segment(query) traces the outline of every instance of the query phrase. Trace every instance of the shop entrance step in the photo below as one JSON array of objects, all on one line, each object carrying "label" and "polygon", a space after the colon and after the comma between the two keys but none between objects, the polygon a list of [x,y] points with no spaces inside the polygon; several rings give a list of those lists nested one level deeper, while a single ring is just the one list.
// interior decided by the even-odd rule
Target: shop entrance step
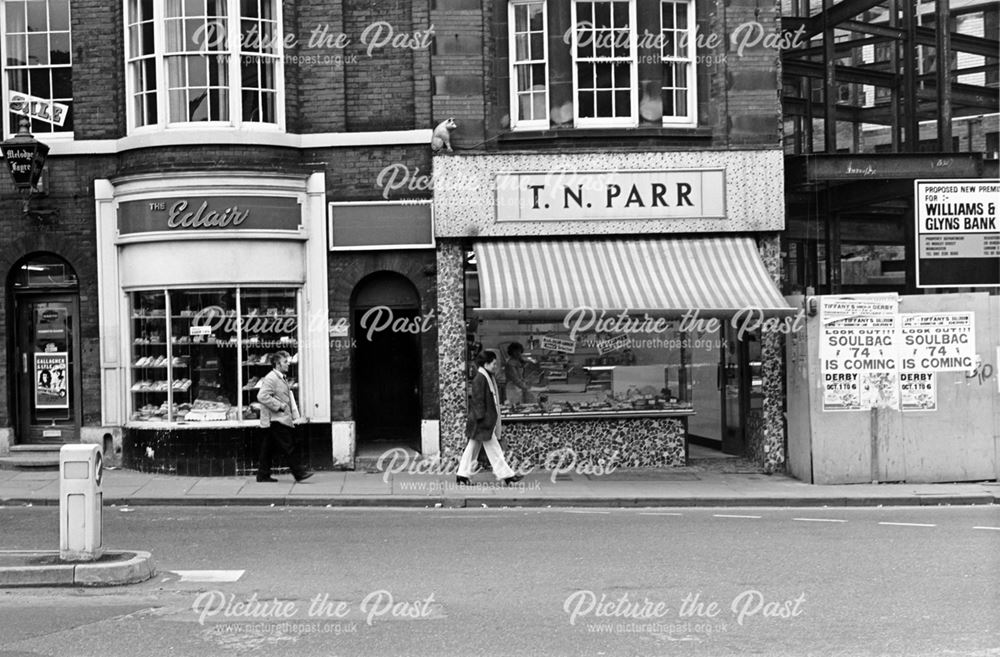
[{"label": "shop entrance step", "polygon": [[59,451],[63,445],[60,444],[52,444],[48,445],[15,445],[10,448],[10,454],[0,458],[0,469],[11,470],[29,469],[34,470],[58,470],[59,464]]}]

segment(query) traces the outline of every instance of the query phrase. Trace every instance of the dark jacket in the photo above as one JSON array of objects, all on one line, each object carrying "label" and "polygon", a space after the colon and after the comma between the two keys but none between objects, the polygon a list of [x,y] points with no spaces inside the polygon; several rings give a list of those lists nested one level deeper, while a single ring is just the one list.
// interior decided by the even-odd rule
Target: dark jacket
[{"label": "dark jacket", "polygon": [[491,439],[498,419],[498,410],[491,390],[485,376],[480,370],[472,381],[469,397],[466,435],[468,440],[487,441]]}]

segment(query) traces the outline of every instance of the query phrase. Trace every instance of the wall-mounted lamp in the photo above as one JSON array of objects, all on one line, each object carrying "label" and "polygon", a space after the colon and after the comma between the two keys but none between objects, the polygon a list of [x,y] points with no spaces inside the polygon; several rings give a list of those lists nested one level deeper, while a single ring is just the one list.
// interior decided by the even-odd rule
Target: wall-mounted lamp
[{"label": "wall-mounted lamp", "polygon": [[13,184],[23,200],[22,214],[26,216],[31,215],[41,219],[57,214],[57,210],[33,211],[30,207],[31,198],[37,193],[37,187],[50,147],[35,139],[29,130],[29,121],[27,117],[21,117],[18,132],[15,136],[0,143],[0,149],[8,166]]}]

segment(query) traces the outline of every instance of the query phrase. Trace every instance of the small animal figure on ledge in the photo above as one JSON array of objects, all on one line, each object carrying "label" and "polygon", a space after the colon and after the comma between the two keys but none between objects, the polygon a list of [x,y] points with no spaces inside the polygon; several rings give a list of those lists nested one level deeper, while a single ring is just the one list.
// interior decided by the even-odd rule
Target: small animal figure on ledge
[{"label": "small animal figure on ledge", "polygon": [[451,145],[451,132],[458,127],[454,119],[450,117],[437,125],[433,131],[432,136],[431,147],[433,152],[437,153],[445,149],[450,152],[454,152]]}]

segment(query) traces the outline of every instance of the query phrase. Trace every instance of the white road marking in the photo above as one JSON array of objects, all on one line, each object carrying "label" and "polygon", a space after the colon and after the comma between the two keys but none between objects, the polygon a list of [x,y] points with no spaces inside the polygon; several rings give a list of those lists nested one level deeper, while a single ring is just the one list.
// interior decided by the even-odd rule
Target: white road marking
[{"label": "white road marking", "polygon": [[714,514],[714,517],[721,518],[736,518],[755,519],[759,519],[763,516],[755,515],[738,515],[718,514]]},{"label": "white road marking", "polygon": [[572,510],[564,509],[559,511],[566,513],[587,514],[610,514],[610,511],[600,511],[578,510]]},{"label": "white road marking", "polygon": [[913,523],[891,522],[879,522],[880,525],[902,526],[919,527],[936,527],[936,524]]},{"label": "white road marking", "polygon": [[840,519],[815,518],[792,518],[797,521],[814,522],[842,523],[844,523],[848,520]]},{"label": "white road marking", "polygon": [[180,576],[180,581],[195,582],[224,583],[235,582],[239,580],[246,571],[244,570],[175,570],[170,571]]},{"label": "white road marking", "polygon": [[438,519],[482,519],[486,518],[490,519],[494,519],[498,516],[486,515],[443,515],[441,516],[434,516]]},{"label": "white road marking", "polygon": [[972,528],[974,529],[985,530],[989,530],[1000,531],[1000,527],[982,526],[976,526]]},{"label": "white road marking", "polygon": [[682,513],[666,512],[640,512],[639,515],[660,516],[682,516]]}]

